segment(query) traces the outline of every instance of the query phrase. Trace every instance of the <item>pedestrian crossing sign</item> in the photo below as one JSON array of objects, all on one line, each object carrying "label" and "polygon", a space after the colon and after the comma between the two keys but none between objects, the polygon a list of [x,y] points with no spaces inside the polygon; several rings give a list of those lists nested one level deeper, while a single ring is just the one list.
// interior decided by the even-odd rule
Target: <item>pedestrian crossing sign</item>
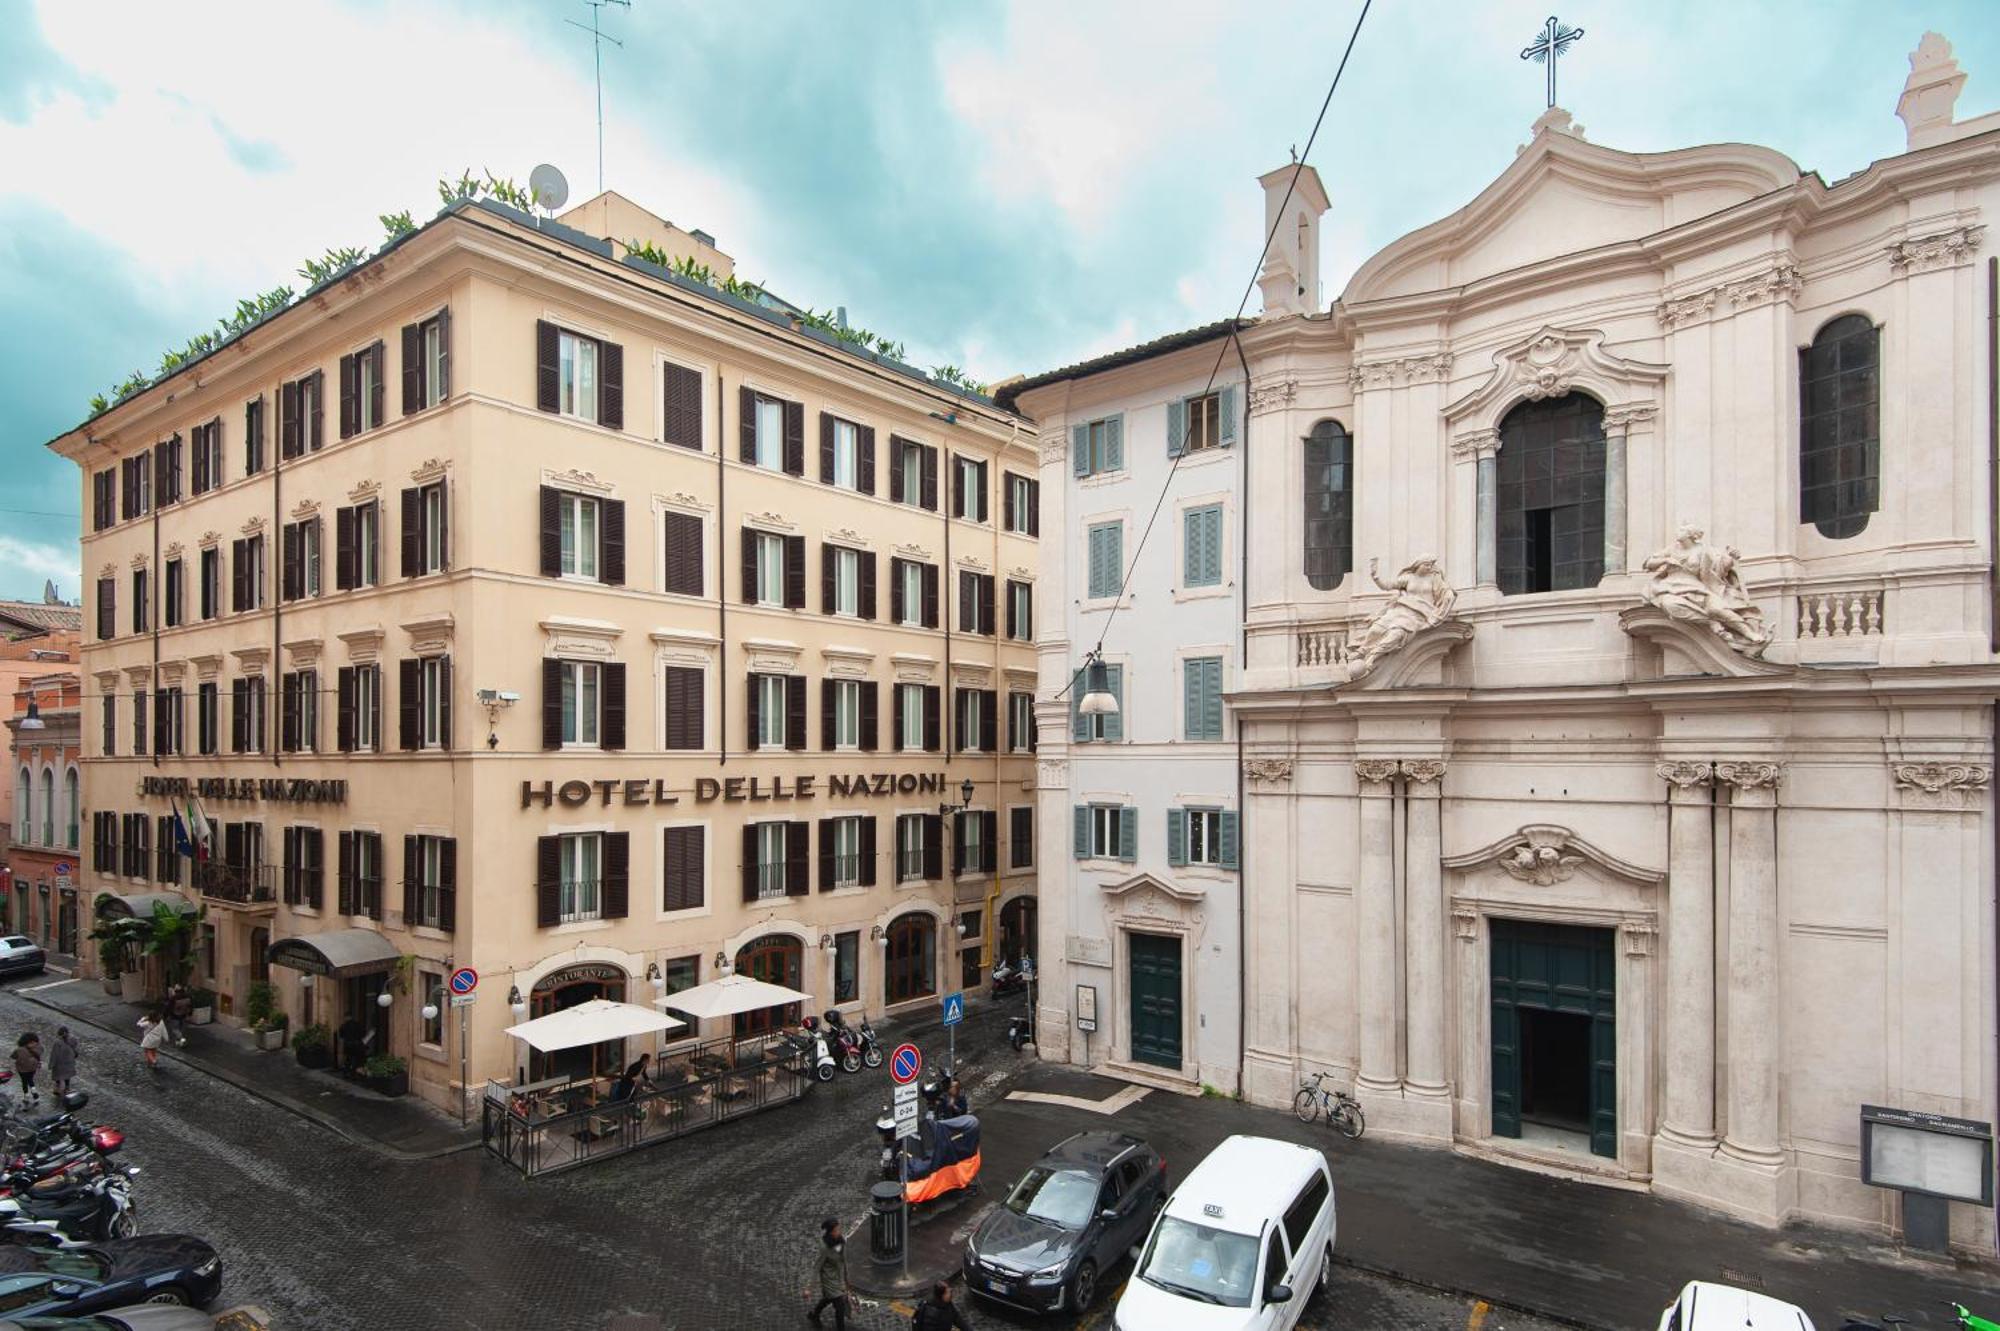
[{"label": "pedestrian crossing sign", "polygon": [[943,1002],[943,1025],[948,1028],[962,1023],[964,1016],[964,1006],[962,992],[945,995]]}]

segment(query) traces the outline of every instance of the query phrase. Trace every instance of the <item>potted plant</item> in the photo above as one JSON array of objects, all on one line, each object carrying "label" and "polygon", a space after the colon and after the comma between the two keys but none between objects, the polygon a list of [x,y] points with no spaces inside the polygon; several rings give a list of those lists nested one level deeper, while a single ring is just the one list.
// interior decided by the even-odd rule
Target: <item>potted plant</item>
[{"label": "potted plant", "polygon": [[386,1053],[378,1053],[365,1060],[360,1069],[361,1082],[384,1096],[399,1096],[407,1094],[409,1087],[407,1063],[402,1057]]},{"label": "potted plant", "polygon": [[253,1033],[258,1049],[269,1051],[279,1049],[285,1042],[288,1017],[277,1007],[278,997],[276,986],[267,981],[259,981],[251,985],[246,996],[246,1019]]},{"label": "potted plant", "polygon": [[121,996],[124,946],[121,940],[109,935],[103,935],[98,937],[98,957],[104,992],[108,995]]},{"label": "potted plant", "polygon": [[307,1068],[322,1069],[331,1065],[331,1039],[329,1029],[324,1024],[314,1023],[302,1027],[292,1035],[291,1042],[295,1057],[300,1066]]},{"label": "potted plant", "polygon": [[190,1019],[196,1025],[212,1024],[215,998],[213,991],[200,987],[195,987],[190,992],[192,1007]]}]

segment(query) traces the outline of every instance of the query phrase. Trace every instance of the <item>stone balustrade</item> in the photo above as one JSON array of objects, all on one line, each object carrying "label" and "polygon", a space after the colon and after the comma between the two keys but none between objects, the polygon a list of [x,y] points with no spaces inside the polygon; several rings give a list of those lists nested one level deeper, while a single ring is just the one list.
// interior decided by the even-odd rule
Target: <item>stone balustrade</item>
[{"label": "stone balustrade", "polygon": [[1796,632],[1799,640],[1831,640],[1881,636],[1885,631],[1885,592],[1880,589],[1831,589],[1818,591],[1800,591],[1797,600]]}]

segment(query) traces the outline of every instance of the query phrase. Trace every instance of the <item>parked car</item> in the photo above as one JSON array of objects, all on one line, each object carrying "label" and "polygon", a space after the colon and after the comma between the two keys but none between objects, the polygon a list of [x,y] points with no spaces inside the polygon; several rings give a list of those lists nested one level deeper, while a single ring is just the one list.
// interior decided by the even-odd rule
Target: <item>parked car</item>
[{"label": "parked car", "polygon": [[26,974],[42,974],[46,967],[46,955],[43,949],[28,937],[18,935],[0,936],[0,976]]},{"label": "parked car", "polygon": [[1278,1140],[1240,1135],[1228,1138],[1189,1173],[1164,1206],[1114,1313],[1113,1331],[1279,1331],[1296,1326],[1311,1296],[1330,1282],[1336,1227],[1336,1199],[1326,1159],[1319,1150]]},{"label": "parked car", "polygon": [[1142,1239],[1166,1195],[1166,1162],[1143,1140],[1117,1132],[1084,1132],[1068,1138],[1046,1153],[1011,1190],[1003,1204],[990,1211],[969,1238],[962,1263],[967,1288],[982,1296],[1036,1312],[1088,1310],[1101,1277]]},{"label": "parked car", "polygon": [[1801,1308],[1763,1294],[1708,1281],[1690,1281],[1671,1305],[1662,1312],[1658,1331],[1814,1331],[1813,1324]]},{"label": "parked car", "polygon": [[220,1257],[210,1245],[191,1236],[164,1234],[104,1242],[74,1249],[49,1249],[0,1244],[0,1314],[19,1318],[72,1316],[149,1303],[171,1303],[206,1308],[218,1295],[222,1282]]},{"label": "parked car", "polygon": [[77,1317],[31,1317],[19,1320],[0,1321],[0,1331],[214,1331],[215,1317],[196,1309],[161,1305],[153,1306],[142,1305]]}]

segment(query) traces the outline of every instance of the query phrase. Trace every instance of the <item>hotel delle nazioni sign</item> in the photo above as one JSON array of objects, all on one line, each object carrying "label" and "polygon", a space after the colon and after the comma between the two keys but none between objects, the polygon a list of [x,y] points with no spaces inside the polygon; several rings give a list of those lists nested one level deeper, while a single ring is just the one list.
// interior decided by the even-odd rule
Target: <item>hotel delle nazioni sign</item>
[{"label": "hotel delle nazioni sign", "polygon": [[[605,808],[616,803],[631,806],[678,804],[685,793],[697,803],[811,800],[820,794],[820,778],[811,775],[789,776],[698,777],[688,789],[674,789],[663,779],[618,779],[521,782],[521,808],[580,807],[594,801]],[[918,794],[942,794],[946,786],[944,773],[859,773],[832,775],[825,780],[825,793],[832,798],[881,797]]]}]

